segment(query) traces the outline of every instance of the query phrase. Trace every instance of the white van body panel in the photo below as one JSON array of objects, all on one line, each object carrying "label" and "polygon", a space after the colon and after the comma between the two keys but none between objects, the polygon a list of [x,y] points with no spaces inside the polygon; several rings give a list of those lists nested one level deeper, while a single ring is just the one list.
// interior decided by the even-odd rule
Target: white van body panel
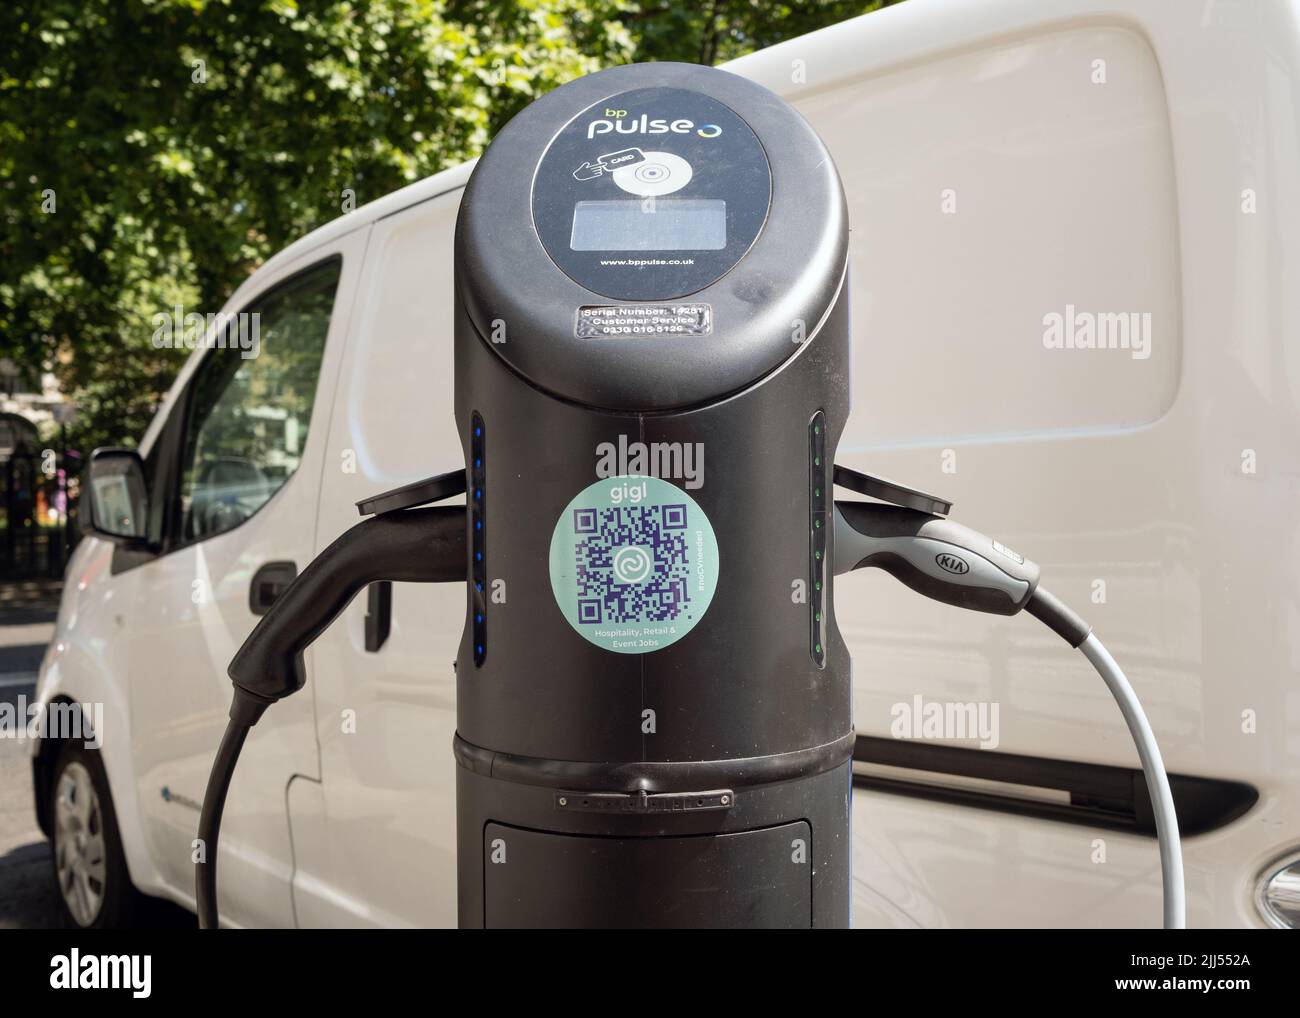
[{"label": "white van body panel", "polygon": [[[1047,586],[1091,620],[1140,693],[1170,771],[1250,783],[1261,799],[1244,818],[1185,842],[1189,926],[1262,926],[1250,897],[1261,867],[1300,845],[1300,743],[1295,738],[1300,589],[1295,564],[1300,478],[1297,262],[1286,241],[1300,226],[1297,7],[1286,3],[1054,0],[912,1],[773,47],[727,66],[783,94],[820,132],[844,177],[850,213],[855,402],[838,461],[953,498],[956,517],[1036,559]],[[460,587],[396,584],[391,638],[377,655],[363,650],[364,598],[358,598],[309,653],[309,690],[268,713],[255,737],[292,745],[271,777],[248,755],[232,787],[227,826],[241,862],[222,860],[222,911],[234,924],[445,925],[455,924],[454,660],[465,608]],[[328,348],[338,385],[320,392],[311,431],[314,478],[294,477],[319,494],[310,549],[316,553],[356,520],[356,499],[461,465],[452,412],[452,228],[469,165],[424,180],[332,222],[271,259],[229,302],[233,311],[287,270],[340,243],[365,247],[350,314],[332,322]],[[856,926],[1153,926],[1159,921],[1159,867],[1154,839],[862,790],[854,795],[854,905]],[[924,700],[998,705],[998,751],[1134,768],[1138,761],[1118,711],[1092,669],[1033,619],[963,614],[921,599],[884,574],[860,573],[837,582],[837,619],[854,656],[855,723],[862,734],[888,737],[899,705]],[[145,784],[131,757],[181,720],[183,689],[170,690],[164,708],[129,696],[120,615],[156,563],[110,578],[105,544],[88,538],[75,555],[40,693],[106,702],[105,756],[133,876],[142,888],[193,904],[184,860],[154,857]],[[226,699],[225,663],[255,620],[223,609],[219,639],[191,664],[187,746],[175,753],[194,767],[215,750]],[[1133,326],[1117,349],[1052,349],[1052,315],[1075,325]],[[279,555],[253,521],[223,536],[225,576]],[[159,415],[163,420],[196,366],[190,362]]]},{"label": "white van body panel", "polygon": [[[112,790],[113,803],[126,860],[134,885],[150,893],[165,894],[165,886],[146,844],[136,790],[131,738],[128,646],[117,638],[126,623],[122,608],[133,596],[128,584],[107,577],[113,546],[89,535],[78,543],[66,567],[56,632],[44,656],[36,691],[36,702],[43,708],[56,701],[103,706],[98,732],[99,750]],[[33,739],[28,746],[35,755],[41,743]]]},{"label": "white van body panel", "polygon": [[[313,925],[454,925],[456,912],[454,739],[456,691],[453,665],[464,622],[466,593],[462,584],[393,584],[392,631],[378,654],[364,650],[365,597],[357,597],[310,651],[323,780],[314,806],[324,811],[322,838],[299,838],[299,823],[308,823],[295,795],[290,804],[299,869],[294,891],[300,921]],[[355,469],[327,469],[322,480],[318,551],[358,521],[356,501],[416,479],[464,466],[454,418],[451,337],[453,286],[451,241],[463,180],[444,192],[374,224],[360,300],[350,337],[329,439],[336,463],[348,455]],[[382,862],[376,865],[375,844],[387,845]]]}]

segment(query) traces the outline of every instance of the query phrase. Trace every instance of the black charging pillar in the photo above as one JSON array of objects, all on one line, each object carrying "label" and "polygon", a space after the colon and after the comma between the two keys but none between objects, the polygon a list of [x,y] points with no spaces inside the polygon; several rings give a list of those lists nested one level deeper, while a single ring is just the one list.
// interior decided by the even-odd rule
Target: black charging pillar
[{"label": "black charging pillar", "polygon": [[462,202],[456,242],[456,414],[467,462],[468,618],[457,662],[459,918],[465,927],[846,926],[849,919],[850,661],[833,619],[831,464],[848,409],[847,219],[842,190],[828,153],[804,121],[772,93],[736,75],[691,65],[653,64],[612,69],[568,84],[531,105],[505,128],[479,163]]}]

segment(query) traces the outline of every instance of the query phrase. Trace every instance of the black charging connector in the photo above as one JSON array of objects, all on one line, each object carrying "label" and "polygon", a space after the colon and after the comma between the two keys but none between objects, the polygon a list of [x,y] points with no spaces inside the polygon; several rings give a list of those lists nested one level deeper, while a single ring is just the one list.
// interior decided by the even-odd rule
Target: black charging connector
[{"label": "black charging connector", "polygon": [[462,581],[465,577],[465,509],[458,507],[438,507],[389,512],[369,518],[342,534],[287,587],[245,641],[228,668],[234,689],[229,721],[210,774],[199,823],[199,860],[196,865],[196,907],[201,928],[216,928],[219,922],[216,893],[216,871],[219,831],[225,802],[237,761],[248,734],[269,705],[301,689],[305,682],[303,652],[338,616],[361,588],[378,581],[431,582]]}]

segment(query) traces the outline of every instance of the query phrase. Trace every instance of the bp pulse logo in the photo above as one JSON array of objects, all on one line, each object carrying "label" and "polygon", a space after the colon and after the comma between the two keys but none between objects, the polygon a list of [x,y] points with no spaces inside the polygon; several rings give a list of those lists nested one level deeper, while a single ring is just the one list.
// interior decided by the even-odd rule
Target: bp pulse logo
[{"label": "bp pulse logo", "polygon": [[963,575],[969,572],[970,566],[965,560],[958,556],[950,553],[939,553],[935,559],[936,563],[943,569],[949,573],[956,575]]},{"label": "bp pulse logo", "polygon": [[558,607],[575,630],[593,644],[618,653],[642,654],[668,646],[690,632],[708,610],[718,579],[718,549],[713,529],[703,510],[685,490],[656,477],[623,475],[593,483],[570,502],[555,524],[550,549],[550,579]]},{"label": "bp pulse logo", "polygon": [[599,135],[612,133],[632,135],[637,134],[688,134],[694,131],[700,138],[711,139],[720,136],[722,129],[718,124],[696,125],[692,120],[684,118],[669,119],[665,118],[651,118],[647,113],[629,118],[628,110],[606,107],[603,116],[588,123],[587,138],[592,139]]}]

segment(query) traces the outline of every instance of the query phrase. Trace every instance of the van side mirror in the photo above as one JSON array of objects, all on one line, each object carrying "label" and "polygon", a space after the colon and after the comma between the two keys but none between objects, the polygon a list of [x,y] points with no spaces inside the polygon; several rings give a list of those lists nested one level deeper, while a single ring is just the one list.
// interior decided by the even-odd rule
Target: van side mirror
[{"label": "van side mirror", "polygon": [[92,453],[89,464],[87,499],[89,530],[96,536],[120,544],[142,547],[147,543],[149,497],[143,462],[137,451],[119,448],[98,448]]}]

